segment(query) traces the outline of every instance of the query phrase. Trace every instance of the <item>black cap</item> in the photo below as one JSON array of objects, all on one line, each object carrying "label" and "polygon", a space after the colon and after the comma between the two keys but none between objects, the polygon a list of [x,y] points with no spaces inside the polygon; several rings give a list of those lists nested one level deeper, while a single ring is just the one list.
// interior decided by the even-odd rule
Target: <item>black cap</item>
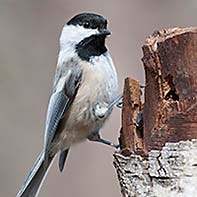
[{"label": "black cap", "polygon": [[107,27],[107,20],[102,16],[97,14],[91,13],[82,13],[80,14],[79,14],[70,19],[67,23],[67,25],[79,25],[85,27],[83,28],[97,29],[95,28],[102,29],[106,29]]}]

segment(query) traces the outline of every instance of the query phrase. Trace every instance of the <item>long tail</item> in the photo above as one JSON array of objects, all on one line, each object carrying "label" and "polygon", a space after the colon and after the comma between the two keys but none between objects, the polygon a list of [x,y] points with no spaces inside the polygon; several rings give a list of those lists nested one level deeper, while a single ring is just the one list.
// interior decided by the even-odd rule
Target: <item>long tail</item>
[{"label": "long tail", "polygon": [[24,183],[19,191],[17,195],[17,197],[35,197],[38,192],[40,186],[48,168],[53,158],[54,157],[51,157],[45,161],[44,156],[44,155],[41,151],[41,153],[33,166],[31,170]]}]

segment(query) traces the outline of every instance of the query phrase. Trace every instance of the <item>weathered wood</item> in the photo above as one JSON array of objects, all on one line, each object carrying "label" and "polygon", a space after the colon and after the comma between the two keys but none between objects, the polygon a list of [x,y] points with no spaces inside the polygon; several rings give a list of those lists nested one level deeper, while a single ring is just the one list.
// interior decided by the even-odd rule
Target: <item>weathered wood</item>
[{"label": "weathered wood", "polygon": [[127,155],[128,155],[134,152],[139,151],[141,150],[143,146],[142,141],[142,135],[139,135],[136,130],[136,126],[135,124],[137,115],[141,109],[141,103],[140,99],[141,93],[140,86],[138,81],[130,78],[126,78],[125,80],[125,84],[123,96],[123,100],[122,119],[122,128],[120,132],[120,139],[119,137],[121,152],[122,150],[122,154]]},{"label": "weathered wood", "polygon": [[121,192],[124,197],[197,197],[197,140],[182,142],[174,143],[167,143],[161,150],[153,150],[149,152],[148,160],[144,159],[139,155],[133,155],[126,157],[121,154],[117,153],[114,156],[114,165],[117,171],[118,176],[121,188]]},{"label": "weathered wood", "polygon": [[[120,152],[114,154],[114,165],[117,171],[123,197],[193,197],[197,196],[197,139],[197,121],[197,28],[174,28],[172,29],[158,31],[148,38],[143,48],[144,57],[142,58],[144,64],[146,81],[144,111],[143,113],[144,125],[141,137],[136,138],[137,132],[135,122],[136,117],[141,107],[140,97],[136,91],[133,91],[131,85],[135,85],[130,82],[135,80],[125,80],[124,99],[124,104],[122,117],[122,127],[120,140],[121,148]],[[133,105],[137,100],[137,110]],[[137,145],[138,140],[140,145]]]},{"label": "weathered wood", "polygon": [[175,29],[164,30],[154,33],[151,37],[147,39],[143,49],[144,55],[143,60],[145,71],[146,80],[144,114],[144,141],[145,149],[149,150],[154,149],[160,149],[164,146],[165,142],[177,142],[181,140],[196,139],[197,137],[197,28],[173,28]]}]

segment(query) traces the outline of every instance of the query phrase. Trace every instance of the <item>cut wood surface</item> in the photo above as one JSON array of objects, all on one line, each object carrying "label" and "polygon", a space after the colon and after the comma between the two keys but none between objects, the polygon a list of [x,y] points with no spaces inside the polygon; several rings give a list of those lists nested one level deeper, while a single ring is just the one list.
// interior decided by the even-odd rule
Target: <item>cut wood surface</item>
[{"label": "cut wood surface", "polygon": [[140,99],[140,92],[139,83],[135,80],[127,78],[125,81],[122,117],[122,127],[120,135],[120,144],[121,148],[120,152],[114,154],[114,165],[117,171],[123,197],[137,196],[142,197],[148,196],[163,197],[193,197],[197,196],[197,141],[192,139],[197,139],[197,28],[193,28],[174,28],[166,30],[156,31],[148,38],[142,48],[144,55],[142,59],[144,65],[146,81],[145,88],[145,99],[143,113],[143,128],[139,133],[135,123],[139,111],[143,108]]}]

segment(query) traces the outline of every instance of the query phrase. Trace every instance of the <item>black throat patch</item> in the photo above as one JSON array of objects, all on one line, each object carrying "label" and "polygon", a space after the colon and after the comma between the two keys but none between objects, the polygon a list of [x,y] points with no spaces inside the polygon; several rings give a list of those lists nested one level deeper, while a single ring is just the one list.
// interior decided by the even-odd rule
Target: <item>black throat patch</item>
[{"label": "black throat patch", "polygon": [[76,50],[79,56],[82,60],[89,61],[91,57],[95,56],[99,56],[107,51],[107,48],[105,46],[105,40],[106,36],[105,35],[101,35],[97,34],[99,35],[93,35],[84,39],[76,45]]}]

